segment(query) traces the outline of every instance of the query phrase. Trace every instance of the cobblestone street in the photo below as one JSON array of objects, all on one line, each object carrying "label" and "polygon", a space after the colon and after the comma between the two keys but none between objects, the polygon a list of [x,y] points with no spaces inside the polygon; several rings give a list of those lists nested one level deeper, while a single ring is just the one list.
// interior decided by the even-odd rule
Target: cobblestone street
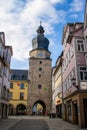
[{"label": "cobblestone street", "polygon": [[16,123],[17,124],[12,127],[7,130],[49,130],[49,128],[45,120],[41,119],[27,119],[29,120],[25,119],[24,119],[20,120],[20,121]]},{"label": "cobblestone street", "polygon": [[73,125],[70,123],[66,122],[61,119],[55,118],[44,117],[32,116],[12,116],[14,117],[10,117],[7,119],[0,119],[0,130],[87,130],[87,128],[82,129],[77,126],[78,125]]}]

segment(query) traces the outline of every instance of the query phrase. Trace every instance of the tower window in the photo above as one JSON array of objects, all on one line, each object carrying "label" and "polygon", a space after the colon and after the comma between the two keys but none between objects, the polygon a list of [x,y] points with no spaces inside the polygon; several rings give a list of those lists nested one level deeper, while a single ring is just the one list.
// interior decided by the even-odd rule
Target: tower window
[{"label": "tower window", "polygon": [[42,61],[38,62],[41,64],[42,64]]},{"label": "tower window", "polygon": [[41,76],[42,75],[39,75],[39,79]]},{"label": "tower window", "polygon": [[42,86],[40,85],[38,85],[38,89],[41,89]]},{"label": "tower window", "polygon": [[42,68],[39,68],[39,71],[42,71]]}]

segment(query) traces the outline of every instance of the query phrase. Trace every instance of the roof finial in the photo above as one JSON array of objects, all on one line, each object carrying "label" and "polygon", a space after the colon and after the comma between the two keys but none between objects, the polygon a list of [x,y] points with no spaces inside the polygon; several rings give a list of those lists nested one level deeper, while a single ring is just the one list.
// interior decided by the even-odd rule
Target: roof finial
[{"label": "roof finial", "polygon": [[40,25],[37,30],[37,32],[39,35],[43,35],[44,31],[43,26],[41,26],[42,22],[40,20]]},{"label": "roof finial", "polygon": [[40,27],[42,23],[40,20]]}]

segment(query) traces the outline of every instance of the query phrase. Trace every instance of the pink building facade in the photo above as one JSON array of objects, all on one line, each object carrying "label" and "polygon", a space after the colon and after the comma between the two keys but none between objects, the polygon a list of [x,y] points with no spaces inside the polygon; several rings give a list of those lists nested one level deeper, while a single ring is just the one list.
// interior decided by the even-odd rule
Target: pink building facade
[{"label": "pink building facade", "polygon": [[75,124],[79,125],[81,127],[87,127],[87,0],[86,1],[86,7],[85,14],[84,23],[69,23],[64,27],[63,36],[63,41],[62,39],[63,47],[63,61],[62,65],[63,71],[63,103],[64,103],[63,119],[72,123]]}]

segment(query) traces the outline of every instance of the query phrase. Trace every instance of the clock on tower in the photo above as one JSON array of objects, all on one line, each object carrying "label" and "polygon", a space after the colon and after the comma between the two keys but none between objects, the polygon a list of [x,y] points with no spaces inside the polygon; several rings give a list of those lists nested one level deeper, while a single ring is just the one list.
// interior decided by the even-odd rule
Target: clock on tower
[{"label": "clock on tower", "polygon": [[45,56],[44,55],[43,52],[39,51],[41,52],[38,52],[38,56],[41,57]]}]

